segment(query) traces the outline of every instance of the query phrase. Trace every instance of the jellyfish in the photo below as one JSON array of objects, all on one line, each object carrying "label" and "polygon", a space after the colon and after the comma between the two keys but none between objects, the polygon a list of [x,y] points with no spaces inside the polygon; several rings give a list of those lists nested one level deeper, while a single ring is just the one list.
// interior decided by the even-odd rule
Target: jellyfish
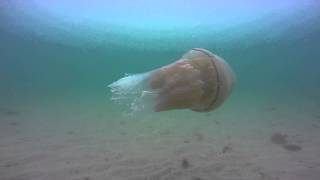
[{"label": "jellyfish", "polygon": [[214,110],[222,104],[230,94],[235,82],[235,74],[225,60],[205,49],[199,48],[193,48],[186,53],[178,60],[173,63],[145,73],[128,75],[109,85],[112,93],[111,99],[117,102],[129,105],[132,111],[146,110],[147,109],[157,112],[179,109],[189,109],[198,112],[206,112]]}]

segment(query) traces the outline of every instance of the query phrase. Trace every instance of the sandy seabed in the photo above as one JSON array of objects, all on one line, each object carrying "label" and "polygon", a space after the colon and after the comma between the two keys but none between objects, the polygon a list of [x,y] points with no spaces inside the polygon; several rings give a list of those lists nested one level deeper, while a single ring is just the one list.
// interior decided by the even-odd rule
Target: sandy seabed
[{"label": "sandy seabed", "polygon": [[320,180],[320,120],[319,101],[313,97],[302,97],[298,100],[290,96],[272,97],[248,95],[235,95],[221,108],[211,113],[194,113],[190,111],[176,111],[160,113],[139,114],[131,116],[123,114],[115,105],[108,102],[97,104],[96,100],[84,101],[73,99],[69,101],[45,99],[30,103],[17,103],[1,104],[0,109],[0,180],[7,180]]}]

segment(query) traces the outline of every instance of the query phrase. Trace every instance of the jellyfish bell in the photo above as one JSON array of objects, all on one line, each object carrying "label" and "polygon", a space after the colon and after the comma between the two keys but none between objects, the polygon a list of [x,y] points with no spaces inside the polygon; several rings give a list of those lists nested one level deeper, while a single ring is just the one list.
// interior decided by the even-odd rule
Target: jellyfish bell
[{"label": "jellyfish bell", "polygon": [[221,58],[204,49],[196,48],[186,53],[181,59],[174,63],[159,69],[151,74],[150,85],[152,89],[158,90],[158,95],[156,100],[155,111],[161,111],[175,109],[190,109],[196,111],[210,111],[216,108],[223,103],[230,93],[234,82],[234,74],[228,64]]},{"label": "jellyfish bell", "polygon": [[231,92],[235,80],[235,76],[229,65],[223,59],[207,50],[200,48],[193,48],[185,54],[180,59],[173,63],[151,71],[146,73],[128,76],[125,77],[109,85],[113,94],[113,100],[119,101],[122,99],[127,99],[132,110],[140,110],[152,107],[152,110],[157,112],[178,109],[190,109],[199,112],[205,112],[213,110],[220,106],[224,102]]}]

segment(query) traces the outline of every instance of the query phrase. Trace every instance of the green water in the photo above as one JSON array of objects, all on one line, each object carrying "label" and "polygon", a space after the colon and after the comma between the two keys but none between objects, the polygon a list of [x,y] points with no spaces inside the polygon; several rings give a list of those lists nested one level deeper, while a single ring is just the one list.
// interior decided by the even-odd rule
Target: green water
[{"label": "green water", "polygon": [[[218,172],[213,176],[210,169],[210,160],[238,170],[240,179],[254,179],[261,178],[258,172],[241,167],[246,163],[254,163],[253,169],[259,167],[267,179],[288,179],[292,178],[315,179],[320,177],[319,161],[320,143],[319,139],[320,125],[320,30],[319,15],[301,13],[292,17],[303,20],[288,26],[285,22],[291,18],[272,22],[265,21],[268,17],[226,31],[218,34],[208,32],[192,38],[182,34],[179,38],[159,39],[151,39],[140,36],[129,39],[124,35],[107,37],[113,39],[111,44],[77,39],[76,43],[52,39],[27,31],[14,32],[7,23],[0,25],[0,175],[7,179],[45,179],[80,179],[89,175],[93,179],[131,179],[126,170],[118,174],[113,169],[104,171],[93,170],[89,167],[100,167],[100,160],[109,156],[116,165],[120,155],[123,159],[135,157],[160,160],[149,164],[172,167],[173,171],[165,172],[168,179],[181,179],[188,178],[196,174],[200,176],[233,179],[237,177],[232,170]],[[107,85],[123,77],[125,73],[137,73],[146,72],[173,62],[192,47],[200,47],[208,49],[222,57],[230,64],[237,76],[237,83],[231,96],[219,110],[208,113],[197,113],[187,110],[182,110],[159,113],[150,112],[129,116],[125,108],[110,101],[111,92]],[[286,134],[290,142],[303,148],[298,152],[288,151],[270,141],[270,137],[277,132]],[[231,146],[235,154],[220,161],[215,158],[227,144]],[[175,169],[181,158],[188,158],[192,165],[188,171]],[[156,170],[132,172],[132,179]],[[71,162],[64,171],[58,168],[66,160]],[[280,163],[280,170],[272,167],[272,162]],[[79,167],[78,176],[69,172]],[[44,169],[33,170],[33,166]],[[73,161],[79,164],[72,166]],[[9,163],[17,163],[9,167]]]}]

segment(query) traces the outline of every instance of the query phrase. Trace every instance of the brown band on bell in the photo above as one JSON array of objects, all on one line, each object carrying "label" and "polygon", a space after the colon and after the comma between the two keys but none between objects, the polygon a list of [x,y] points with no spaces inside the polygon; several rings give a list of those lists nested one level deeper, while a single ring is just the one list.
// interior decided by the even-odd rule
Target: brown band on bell
[{"label": "brown band on bell", "polygon": [[211,62],[213,66],[215,69],[217,79],[216,79],[218,84],[217,87],[217,91],[216,89],[215,95],[213,99],[209,104],[209,106],[205,109],[198,110],[200,109],[194,110],[196,111],[210,111],[212,106],[215,104],[218,98],[218,96],[220,92],[220,81],[221,83],[220,79],[217,66],[214,61],[215,57],[210,53],[203,49],[199,48],[194,48],[191,50],[199,51],[208,56],[211,58]]}]

